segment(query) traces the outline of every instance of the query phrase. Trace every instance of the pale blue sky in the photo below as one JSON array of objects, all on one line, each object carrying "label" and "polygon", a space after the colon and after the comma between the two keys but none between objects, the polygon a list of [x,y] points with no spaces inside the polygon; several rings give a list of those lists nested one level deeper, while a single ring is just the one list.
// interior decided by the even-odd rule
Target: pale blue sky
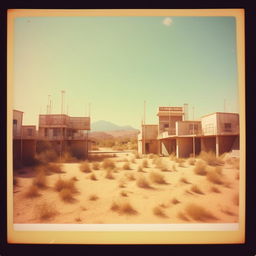
[{"label": "pale blue sky", "polygon": [[224,111],[224,100],[226,100],[226,111],[233,112],[238,112],[238,87],[236,53],[236,30],[235,17],[171,17],[167,19],[163,17],[24,17],[15,19],[14,40],[14,108],[24,112],[24,124],[38,124],[38,113],[46,113],[48,95],[52,95],[53,105],[52,113],[61,113],[61,90],[66,90],[65,103],[68,107],[68,114],[76,116],[84,116],[88,109],[88,104],[91,103],[91,113],[92,121],[105,120],[121,125],[131,125],[139,129],[143,113],[143,103],[146,99],[146,123],[157,123],[157,106],[181,106],[185,103],[189,103],[189,115],[192,119],[192,106],[195,106],[195,118],[215,111]]}]

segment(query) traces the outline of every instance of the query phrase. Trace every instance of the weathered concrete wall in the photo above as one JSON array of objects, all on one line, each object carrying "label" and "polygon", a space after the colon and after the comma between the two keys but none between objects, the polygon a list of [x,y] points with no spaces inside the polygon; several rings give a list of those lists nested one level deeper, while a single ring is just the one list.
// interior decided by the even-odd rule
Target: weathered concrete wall
[{"label": "weathered concrete wall", "polygon": [[193,152],[193,142],[192,138],[177,138],[177,154],[176,152],[177,157],[189,157]]},{"label": "weathered concrete wall", "polygon": [[71,152],[75,157],[80,158],[87,158],[87,141],[83,140],[72,140],[74,141],[69,141],[69,147]]},{"label": "weathered concrete wall", "polygon": [[233,148],[234,143],[237,137],[238,139],[238,136],[219,136],[219,154],[223,154],[223,153],[232,151],[232,149],[236,149],[238,148]]},{"label": "weathered concrete wall", "polygon": [[[235,113],[217,113],[217,118],[218,130],[218,134],[224,134],[235,133],[239,133],[239,115]],[[229,123],[231,126],[231,128],[229,129],[225,128],[225,123]]]},{"label": "weathered concrete wall", "polygon": [[201,130],[201,121],[178,121],[180,122],[176,122],[176,135],[185,135],[198,134]]},{"label": "weathered concrete wall", "polygon": [[24,163],[30,163],[34,159],[36,151],[36,141],[34,140],[22,140],[22,158]]},{"label": "weathered concrete wall", "polygon": [[213,151],[211,152],[216,152],[216,137],[202,137],[201,140],[201,150],[206,152]]},{"label": "weathered concrete wall", "polygon": [[15,110],[13,112],[13,137],[17,137],[21,136],[22,126],[23,112]]},{"label": "weathered concrete wall", "polygon": [[201,118],[202,131],[204,135],[212,135],[216,134],[217,130],[217,117],[215,112],[214,114],[208,115]]}]

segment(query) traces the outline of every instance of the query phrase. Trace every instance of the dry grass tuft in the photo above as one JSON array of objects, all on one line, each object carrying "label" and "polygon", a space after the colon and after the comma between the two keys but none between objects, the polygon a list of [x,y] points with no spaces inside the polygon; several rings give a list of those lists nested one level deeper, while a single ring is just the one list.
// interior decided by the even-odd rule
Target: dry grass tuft
[{"label": "dry grass tuft", "polygon": [[49,163],[46,167],[48,171],[55,173],[63,173],[62,169],[62,165],[58,163]]},{"label": "dry grass tuft", "polygon": [[78,218],[75,218],[76,223],[77,222],[81,222],[82,221],[80,217],[76,217]]},{"label": "dry grass tuft", "polygon": [[143,188],[151,188],[151,187],[147,179],[142,175],[141,175],[137,177],[136,183],[138,187]]},{"label": "dry grass tuft", "polygon": [[124,197],[128,197],[128,195],[126,191],[122,191],[121,190],[120,195]]},{"label": "dry grass tuft", "polygon": [[33,180],[33,184],[40,188],[46,188],[47,186],[47,179],[45,171],[43,168],[38,169],[36,171],[37,173],[34,179]]},{"label": "dry grass tuft", "polygon": [[71,178],[71,180],[76,181],[80,180],[78,178],[74,176],[74,177]]},{"label": "dry grass tuft", "polygon": [[73,193],[71,189],[69,188],[63,188],[63,189],[59,191],[59,195],[62,200],[66,202],[72,202],[74,200],[73,195]]},{"label": "dry grass tuft", "polygon": [[110,179],[115,179],[114,175],[113,174],[113,170],[111,169],[106,169],[106,173],[105,178]]},{"label": "dry grass tuft", "polygon": [[221,192],[218,188],[213,186],[212,188],[211,186],[211,191],[215,193],[221,193]]},{"label": "dry grass tuft", "polygon": [[169,170],[166,164],[164,163],[163,163],[162,159],[159,158],[155,163],[156,168],[160,169],[161,171],[165,172],[169,171]]},{"label": "dry grass tuft", "polygon": [[112,170],[116,167],[114,161],[110,159],[104,159],[103,164],[102,162],[102,166],[104,169],[108,169]]},{"label": "dry grass tuft", "polygon": [[231,157],[227,159],[226,158],[226,163],[230,165],[232,168],[237,169],[239,170],[240,166],[240,162],[239,158],[235,158]]},{"label": "dry grass tuft", "polygon": [[175,162],[179,164],[185,163],[185,159],[181,158],[177,158],[176,157]]},{"label": "dry grass tuft", "polygon": [[141,155],[137,152],[134,152],[134,155],[135,159],[141,159]]},{"label": "dry grass tuft", "polygon": [[218,168],[216,168],[209,170],[208,171],[206,176],[207,180],[208,180],[213,183],[216,184],[222,184],[224,183],[223,179],[221,175],[222,171],[222,169],[221,169],[217,167]]},{"label": "dry grass tuft", "polygon": [[194,166],[196,162],[195,158],[189,158],[188,160],[188,164],[191,165],[193,165]]},{"label": "dry grass tuft", "polygon": [[129,162],[125,162],[127,163],[124,163],[123,168],[123,170],[131,170],[131,168]]},{"label": "dry grass tuft", "polygon": [[148,156],[149,159],[153,159],[154,158],[154,154],[150,153]]},{"label": "dry grass tuft", "polygon": [[76,187],[75,186],[75,182],[73,178],[72,178],[68,180],[64,180],[60,178],[59,178],[54,185],[54,189],[59,192],[64,189],[68,189],[72,192],[70,193],[76,193],[78,192]]},{"label": "dry grass tuft", "polygon": [[91,168],[89,163],[86,161],[85,161],[81,163],[80,168],[81,171],[87,173],[91,172]]},{"label": "dry grass tuft", "polygon": [[96,181],[97,179],[96,175],[94,174],[96,173],[91,173],[90,178],[92,180]]},{"label": "dry grass tuft", "polygon": [[137,212],[128,200],[117,200],[119,201],[114,201],[112,204],[110,209],[113,211],[115,211],[119,213],[119,214],[123,214],[132,215],[137,214]]},{"label": "dry grass tuft", "polygon": [[135,175],[134,177],[134,173],[125,173],[125,175],[129,181],[133,181],[136,180]]},{"label": "dry grass tuft", "polygon": [[180,180],[181,183],[190,184],[191,184],[185,177],[181,177]]},{"label": "dry grass tuft", "polygon": [[176,165],[174,163],[172,166],[172,171],[175,171],[173,172],[177,171]]},{"label": "dry grass tuft", "polygon": [[207,174],[206,167],[207,167],[205,163],[206,162],[204,162],[200,160],[198,161],[197,161],[193,170],[195,174],[200,175],[205,175]]},{"label": "dry grass tuft", "polygon": [[119,180],[119,187],[121,188],[125,188],[126,186],[125,178],[124,180],[123,178]]},{"label": "dry grass tuft", "polygon": [[135,157],[133,157],[130,159],[131,163],[135,163],[134,164],[136,163]]},{"label": "dry grass tuft", "polygon": [[200,158],[205,161],[208,165],[214,166],[218,165],[222,165],[224,164],[223,160],[219,157],[216,157],[215,153],[211,151],[210,152],[206,152],[202,151],[199,156],[199,158]]},{"label": "dry grass tuft", "polygon": [[149,176],[150,180],[155,183],[160,184],[167,184],[167,183],[164,178],[164,175],[163,174],[159,172],[154,171],[150,173]]},{"label": "dry grass tuft", "polygon": [[180,212],[177,214],[177,217],[185,221],[189,221],[189,219],[184,213]]},{"label": "dry grass tuft", "polygon": [[164,218],[168,217],[167,216],[164,211],[160,206],[157,206],[153,208],[153,213],[157,216]]},{"label": "dry grass tuft", "polygon": [[56,204],[45,203],[45,202],[38,205],[37,204],[36,211],[37,215],[39,219],[43,221],[45,220],[49,220],[53,218],[54,216],[58,214],[58,213],[55,208],[54,205]]},{"label": "dry grass tuft", "polygon": [[210,212],[201,206],[194,204],[189,204],[186,208],[185,210],[188,215],[192,218],[197,221],[208,222],[206,221],[216,220],[217,218]]},{"label": "dry grass tuft", "polygon": [[38,190],[38,187],[36,185],[32,184],[28,189],[25,194],[26,197],[31,198],[40,196],[40,194]]},{"label": "dry grass tuft", "polygon": [[94,201],[98,200],[100,198],[95,194],[93,194],[89,196],[89,200]]},{"label": "dry grass tuft", "polygon": [[140,172],[144,172],[143,168],[141,167],[143,166],[138,166],[137,171]]},{"label": "dry grass tuft", "polygon": [[176,161],[177,158],[175,154],[173,153],[172,152],[169,156],[169,159],[172,161]]},{"label": "dry grass tuft", "polygon": [[144,168],[148,168],[148,163],[147,159],[144,159],[142,162],[142,167]]},{"label": "dry grass tuft", "polygon": [[100,169],[100,165],[99,162],[93,162],[92,165],[93,170],[99,170]]},{"label": "dry grass tuft", "polygon": [[191,188],[191,191],[198,194],[204,194],[201,190],[197,185],[193,185]]},{"label": "dry grass tuft", "polygon": [[174,198],[171,200],[172,204],[179,204],[181,202],[175,198]]}]

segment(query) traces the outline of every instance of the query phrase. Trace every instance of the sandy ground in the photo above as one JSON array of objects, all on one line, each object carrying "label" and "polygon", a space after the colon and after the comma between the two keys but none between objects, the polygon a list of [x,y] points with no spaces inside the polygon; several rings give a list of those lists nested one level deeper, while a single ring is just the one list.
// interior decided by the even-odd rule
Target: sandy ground
[{"label": "sandy ground", "polygon": [[[234,199],[238,196],[239,175],[239,171],[226,163],[222,168],[223,172],[222,176],[225,181],[224,184],[214,184],[208,180],[205,175],[196,175],[193,170],[195,168],[186,161],[183,168],[179,164],[167,157],[161,157],[162,161],[168,166],[169,171],[164,171],[158,170],[153,163],[153,159],[146,158],[149,164],[147,168],[143,168],[143,172],[138,172],[137,169],[144,159],[135,159],[133,153],[121,153],[112,158],[115,162],[118,169],[113,172],[114,179],[105,178],[106,170],[102,169],[92,171],[96,176],[97,180],[90,179],[91,173],[87,173],[81,172],[79,168],[80,163],[64,163],[62,169],[64,173],[58,174],[53,173],[47,176],[47,187],[39,190],[40,195],[33,198],[26,197],[26,192],[29,186],[32,184],[35,173],[32,169],[22,169],[14,173],[18,183],[14,187],[14,223],[104,223],[108,224],[117,223],[146,223],[150,224],[155,223],[200,223],[204,222],[217,223],[227,223],[238,222],[238,202]],[[63,201],[60,197],[59,193],[54,188],[54,184],[60,178],[67,179],[77,177],[75,185],[79,192],[74,195],[74,200],[70,202]],[[187,211],[190,204],[200,206],[215,218],[201,217],[201,210],[195,214],[200,217],[196,218]],[[55,211],[56,214],[47,219],[40,219],[40,205],[45,202]],[[163,174],[166,184],[158,184],[150,180],[150,172],[158,171]],[[127,202],[132,206],[134,211],[115,209],[111,209],[114,201],[122,204]],[[150,183],[151,188],[142,188],[137,185],[136,180],[143,175]],[[131,170],[123,170],[123,166],[126,160],[130,161]],[[194,185],[201,190],[201,194],[191,190]],[[92,200],[91,195],[97,195],[97,200]],[[187,183],[183,183],[182,178],[186,179]],[[172,170],[174,164],[177,170]],[[134,159],[135,163],[130,160]]]}]

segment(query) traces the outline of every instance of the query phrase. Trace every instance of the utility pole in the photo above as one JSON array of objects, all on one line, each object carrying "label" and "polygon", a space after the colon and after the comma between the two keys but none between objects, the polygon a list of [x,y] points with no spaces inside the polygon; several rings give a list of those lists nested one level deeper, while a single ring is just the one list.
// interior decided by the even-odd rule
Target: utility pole
[{"label": "utility pole", "polygon": [[63,104],[64,99],[64,95],[65,91],[63,90],[61,90],[61,132],[60,147],[60,161],[62,157],[62,150],[64,137],[63,136],[64,131],[63,130],[64,128],[62,127],[63,123],[63,108],[64,102]]},{"label": "utility pole", "polygon": [[144,116],[143,120],[144,118],[143,123],[144,121],[143,130],[143,136],[144,134],[143,139],[143,154],[146,154],[146,144],[145,146],[146,142],[146,126],[145,128],[146,122],[146,102],[144,99]]},{"label": "utility pole", "polygon": [[195,137],[194,124],[194,120],[195,122],[194,117],[194,106],[192,107],[193,111],[193,156],[195,159]]}]

